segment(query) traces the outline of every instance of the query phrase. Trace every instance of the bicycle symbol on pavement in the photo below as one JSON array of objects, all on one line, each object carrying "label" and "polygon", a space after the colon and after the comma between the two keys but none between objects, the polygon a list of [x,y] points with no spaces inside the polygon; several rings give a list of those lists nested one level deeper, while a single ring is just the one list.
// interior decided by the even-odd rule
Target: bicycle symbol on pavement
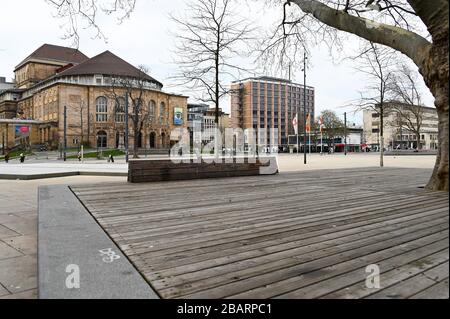
[{"label": "bicycle symbol on pavement", "polygon": [[113,248],[109,248],[107,249],[99,250],[99,251],[103,257],[102,260],[106,263],[111,263],[115,260],[119,259],[121,257],[115,253],[112,249]]}]

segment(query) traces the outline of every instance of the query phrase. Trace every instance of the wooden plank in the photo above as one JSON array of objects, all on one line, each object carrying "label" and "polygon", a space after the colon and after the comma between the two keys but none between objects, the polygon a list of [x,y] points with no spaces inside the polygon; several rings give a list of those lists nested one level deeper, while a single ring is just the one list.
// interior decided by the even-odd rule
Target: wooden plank
[{"label": "wooden plank", "polygon": [[[397,220],[389,222],[378,223],[376,226],[370,225],[365,228],[363,227],[353,228],[343,231],[329,232],[322,235],[318,235],[311,237],[305,237],[296,241],[291,239],[284,243],[281,241],[256,245],[247,245],[238,249],[233,247],[234,251],[225,252],[221,251],[210,254],[205,254],[183,259],[178,257],[172,262],[166,260],[167,256],[163,256],[163,260],[157,260],[150,254],[141,254],[140,257],[144,259],[148,256],[152,268],[159,268],[158,275],[170,277],[191,271],[191,269],[201,270],[220,265],[238,261],[281,252],[306,246],[310,250],[320,249],[319,245],[326,248],[344,241],[351,241],[352,237],[355,238],[368,237],[401,227],[405,227],[429,220],[429,215],[422,218],[411,217],[412,220],[397,224]],[[143,271],[147,270],[143,267]]]},{"label": "wooden plank", "polygon": [[[334,277],[330,279],[280,295],[278,298],[285,298],[306,299],[319,298],[332,292],[343,289],[346,293],[344,298],[362,298],[374,293],[382,290],[401,281],[412,277],[423,272],[426,269],[440,264],[448,260],[449,251],[448,248],[433,254],[429,251],[421,254],[414,250],[413,261],[406,259],[404,253],[395,257],[373,263],[380,267],[380,288],[367,288],[365,281],[368,274],[365,271],[365,267],[364,263],[360,268],[342,275]],[[353,293],[347,287],[357,283],[356,288]],[[427,266],[418,266],[423,263]],[[442,245],[446,245],[445,241]]]},{"label": "wooden plank", "polygon": [[[429,250],[427,255],[422,257],[420,253],[414,253],[413,258],[415,260],[405,258],[405,254],[399,256],[402,258],[396,267],[391,270],[386,268],[382,262],[380,265],[380,269],[382,274],[381,279],[381,286],[385,288],[389,287],[403,280],[421,273],[425,270],[431,268],[437,268],[446,273],[448,277],[448,242],[443,244],[445,248],[438,253],[433,253],[434,249]],[[329,298],[334,299],[341,298],[345,299],[350,298],[362,298],[370,295],[379,290],[375,289],[366,288],[365,282],[362,281],[351,285],[349,282],[349,285],[343,289],[324,295],[322,298]],[[430,249],[428,245],[426,249]],[[442,267],[447,267],[446,270]],[[445,277],[443,276],[441,280]]]},{"label": "wooden plank", "polygon": [[434,285],[423,290],[417,294],[413,295],[410,299],[449,299],[449,278],[446,278],[446,279]]},{"label": "wooden plank", "polygon": [[[384,250],[375,252],[356,259],[341,262],[324,268],[318,269],[306,274],[273,283],[266,286],[263,286],[228,297],[231,298],[272,298],[278,296],[278,298],[284,298],[291,292],[297,290],[301,292],[301,288],[305,287],[311,291],[310,287],[314,288],[314,298],[320,298],[340,299],[361,298],[374,292],[372,289],[368,290],[363,279],[366,275],[365,270],[366,266],[374,263],[379,264],[382,270],[391,269],[440,252],[447,247],[448,238],[438,240],[443,237],[430,236],[423,239],[413,241],[408,243],[401,248],[397,246]],[[358,282],[352,285],[352,282],[346,281],[350,278],[354,278]],[[387,280],[383,277],[383,283]]]},{"label": "wooden plank", "polygon": [[[398,285],[400,280],[415,279],[421,269],[414,266],[414,261],[436,254],[421,275],[428,277],[424,271],[443,271],[435,263],[445,262],[448,237],[448,194],[430,193],[418,188],[428,177],[430,171],[422,170],[369,168],[363,169],[300,172],[270,176],[251,176],[228,179],[192,180],[146,184],[128,184],[76,185],[71,188],[93,215],[140,271],[165,298],[196,297],[216,298],[223,297],[264,298],[288,296],[313,298],[342,293],[349,287],[356,292],[350,297],[367,297],[367,293],[356,287],[360,282],[360,271],[369,263],[376,262],[382,265],[391,285]],[[439,285],[418,280],[417,286],[431,292]],[[190,170],[185,166],[171,166],[180,173],[187,174]],[[154,167],[145,172],[160,177],[168,172],[162,174]],[[207,173],[214,172],[214,165],[205,166]],[[407,269],[413,272],[406,276]]]},{"label": "wooden plank", "polygon": [[[312,252],[306,256],[302,256],[298,259],[292,259],[280,261],[275,261],[261,265],[252,265],[253,267],[233,272],[230,272],[213,277],[208,277],[207,280],[191,282],[163,289],[159,289],[159,293],[165,298],[170,297],[207,298],[220,298],[237,293],[243,289],[251,289],[263,285],[268,284],[311,271],[314,269],[321,268],[346,260],[358,258],[369,253],[388,248],[408,242],[418,237],[430,235],[440,231],[445,227],[438,225],[417,231],[413,234],[409,233],[396,238],[393,238],[388,241],[371,243],[365,246],[350,243],[339,247],[330,247],[329,251],[321,252]],[[191,277],[185,276],[185,280]],[[232,263],[228,268],[232,268]]]}]

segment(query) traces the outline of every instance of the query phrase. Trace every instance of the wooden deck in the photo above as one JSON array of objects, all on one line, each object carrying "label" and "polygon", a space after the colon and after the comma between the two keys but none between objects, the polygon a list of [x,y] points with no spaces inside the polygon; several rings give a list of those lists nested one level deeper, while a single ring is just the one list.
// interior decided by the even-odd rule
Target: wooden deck
[{"label": "wooden deck", "polygon": [[[427,169],[373,169],[327,170],[281,174],[276,176],[262,176],[140,184],[119,183],[75,186],[71,187],[74,192],[162,298],[449,298],[449,237],[448,193],[429,193],[421,189],[432,172]],[[366,265],[377,264],[381,270],[380,289],[366,288]]]}]

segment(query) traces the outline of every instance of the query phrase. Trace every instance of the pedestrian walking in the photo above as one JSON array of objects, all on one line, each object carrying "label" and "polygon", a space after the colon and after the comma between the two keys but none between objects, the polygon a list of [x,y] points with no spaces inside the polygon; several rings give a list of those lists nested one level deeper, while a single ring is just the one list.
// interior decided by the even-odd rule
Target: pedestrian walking
[{"label": "pedestrian walking", "polygon": [[24,163],[25,159],[25,155],[22,153],[21,152],[19,159],[20,157],[20,163]]},{"label": "pedestrian walking", "polygon": [[10,158],[9,153],[6,153],[5,157],[4,158],[5,162],[8,163]]},{"label": "pedestrian walking", "polygon": [[114,163],[114,158],[112,154],[110,154],[108,158],[108,164],[109,162]]},{"label": "pedestrian walking", "polygon": [[81,153],[82,152],[78,152],[77,156],[79,163],[81,160],[81,156],[82,158]]}]

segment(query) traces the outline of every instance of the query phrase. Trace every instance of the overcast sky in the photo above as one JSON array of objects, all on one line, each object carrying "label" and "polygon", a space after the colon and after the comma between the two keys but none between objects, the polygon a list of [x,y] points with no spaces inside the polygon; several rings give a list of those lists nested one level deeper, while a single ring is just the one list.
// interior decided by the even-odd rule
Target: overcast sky
[{"label": "overcast sky", "polygon": [[[183,87],[173,87],[168,77],[175,72],[175,67],[171,62],[171,49],[175,40],[170,36],[169,31],[176,32],[176,28],[169,18],[169,13],[179,14],[183,11],[185,0],[138,0],[136,10],[130,19],[119,25],[113,17],[100,17],[99,23],[108,39],[106,44],[104,40],[92,39],[95,34],[92,30],[82,30],[79,50],[91,57],[104,51],[109,50],[134,65],[145,65],[149,67],[150,75],[164,83],[166,91],[190,95]],[[13,71],[15,66],[29,54],[44,43],[69,46],[73,43],[69,40],[64,40],[64,21],[53,17],[54,12],[44,0],[2,0],[1,6],[2,16],[0,20],[0,76],[6,76],[9,80],[14,76]],[[336,64],[331,58],[326,47],[317,47],[312,50],[310,60],[311,66],[307,74],[307,85],[315,86],[316,96],[316,114],[325,109],[333,109],[340,115],[353,109],[340,107],[358,98],[359,92],[364,89],[365,77],[351,68],[351,62],[347,61]],[[281,12],[269,12],[255,5],[244,2],[239,11],[260,20],[254,21],[263,28],[272,25],[280,16]],[[424,86],[425,105],[433,106],[433,98]],[[361,114],[349,115],[350,121],[362,123]],[[293,75],[293,81],[303,83],[303,74],[299,72]],[[220,106],[226,111],[230,110],[228,99]],[[357,39],[348,42],[353,46],[357,46]]]}]

